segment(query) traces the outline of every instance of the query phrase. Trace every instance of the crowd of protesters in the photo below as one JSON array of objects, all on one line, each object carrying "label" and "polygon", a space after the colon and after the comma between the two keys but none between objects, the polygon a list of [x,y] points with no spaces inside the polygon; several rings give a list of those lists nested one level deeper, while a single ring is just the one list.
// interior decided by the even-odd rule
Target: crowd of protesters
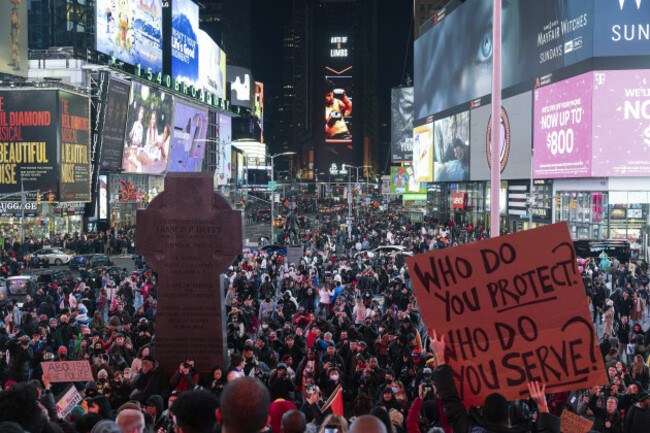
[{"label": "crowd of protesters", "polygon": [[[347,433],[357,424],[357,430],[392,433],[467,432],[558,432],[561,412],[568,409],[594,421],[594,431],[609,433],[645,432],[650,425],[648,357],[650,334],[645,323],[648,286],[647,267],[616,263],[605,256],[579,262],[598,327],[604,322],[601,346],[611,382],[595,389],[545,395],[543,385],[529,383],[530,399],[509,403],[499,394],[490,395],[482,409],[466,411],[459,399],[450,368],[444,362],[444,342],[427,334],[405,262],[406,254],[418,254],[486,237],[482,228],[427,220],[412,224],[405,215],[374,210],[353,225],[350,236],[338,217],[324,218],[318,228],[301,234],[303,256],[294,264],[279,252],[245,251],[221,278],[226,285],[228,365],[215,366],[208,378],[198,375],[192,359],[179,359],[176,371],[164,371],[157,362],[153,345],[156,332],[156,278],[150,269],[116,274],[83,272],[74,286],[44,285],[20,307],[8,299],[0,299],[0,421],[16,420],[23,430],[15,431],[89,433],[139,431],[162,433],[225,431],[255,433],[263,428],[274,433],[293,432]],[[74,384],[84,399],[61,419],[54,405],[71,384],[52,383],[41,367],[41,361],[89,360],[95,381]],[[258,426],[241,411],[226,396],[238,394],[235,384],[268,392],[268,419]],[[322,404],[341,388],[344,417],[334,415]],[[110,244],[111,239],[104,236],[57,240],[65,245]],[[193,428],[186,414],[221,407]],[[370,253],[375,247],[390,245],[404,247],[381,253]],[[369,414],[379,419],[382,430],[361,430],[372,425]],[[13,245],[4,252],[13,260],[12,253],[26,248]],[[133,238],[132,232],[121,234],[128,245]],[[236,423],[234,414],[242,414]]]}]

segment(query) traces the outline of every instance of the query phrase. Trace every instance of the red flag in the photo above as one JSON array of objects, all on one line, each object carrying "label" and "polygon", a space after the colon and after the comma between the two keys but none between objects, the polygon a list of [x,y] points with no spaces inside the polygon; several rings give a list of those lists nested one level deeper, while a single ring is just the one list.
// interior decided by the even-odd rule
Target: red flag
[{"label": "red flag", "polygon": [[334,398],[331,403],[331,409],[333,413],[333,414],[338,415],[343,417],[344,415],[343,406],[342,389],[343,388],[339,387]]}]

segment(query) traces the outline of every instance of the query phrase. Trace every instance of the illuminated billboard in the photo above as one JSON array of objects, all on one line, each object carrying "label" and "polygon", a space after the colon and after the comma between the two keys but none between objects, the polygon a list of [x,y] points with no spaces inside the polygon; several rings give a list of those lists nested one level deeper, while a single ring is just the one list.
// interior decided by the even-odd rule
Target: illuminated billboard
[{"label": "illuminated billboard", "polygon": [[391,89],[391,153],[393,162],[399,162],[412,161],[413,103],[413,87],[400,87]]},{"label": "illuminated billboard", "polygon": [[162,72],[162,43],[164,36],[162,21],[162,0],[97,0],[95,4],[96,20],[96,50],[110,56],[114,56],[118,60],[134,65],[140,64],[143,69],[151,68],[152,72]]},{"label": "illuminated billboard", "polygon": [[199,86],[207,91],[216,95],[220,98],[224,98],[226,78],[226,54],[205,31],[198,29],[199,63]]},{"label": "illuminated billboard", "polygon": [[332,164],[350,163],[353,159],[352,133],[353,129],[353,98],[354,94],[353,85],[352,66],[338,70],[326,66],[324,98],[324,115],[325,141],[323,159],[320,163],[320,167],[328,167]]},{"label": "illuminated billboard", "polygon": [[98,215],[100,220],[108,220],[108,209],[108,175],[99,175],[99,187],[98,191],[99,195],[98,202],[99,210]]},{"label": "illuminated billboard", "polygon": [[129,104],[130,84],[110,78],[108,87],[104,123],[102,133],[102,143],[100,163],[102,170],[119,171],[122,166],[122,161],[127,113]]},{"label": "illuminated billboard", "polygon": [[164,174],[167,168],[168,159],[172,136],[172,116],[174,99],[171,95],[138,82],[133,81],[130,95],[124,151],[122,166],[123,170],[128,173],[157,174]]},{"label": "illuminated billboard", "polygon": [[434,142],[433,137],[433,123],[429,122],[413,128],[413,166],[415,182],[420,183],[433,181],[433,147]]},{"label": "illuminated billboard", "polygon": [[218,114],[218,130],[217,153],[217,166],[215,175],[218,185],[226,185],[231,177],[232,155],[232,141],[231,137],[232,131],[232,119],[226,115]]},{"label": "illuminated billboard", "polygon": [[199,80],[199,54],[198,39],[199,17],[199,6],[190,0],[172,0],[172,20],[171,43],[172,65],[172,76],[178,80],[186,83],[189,85],[196,85]]},{"label": "illuminated billboard", "polygon": [[404,166],[392,166],[390,170],[390,193],[426,193],[426,188],[422,188],[420,183],[415,182],[413,167],[409,165]]},{"label": "illuminated billboard", "polygon": [[255,81],[255,110],[254,114],[259,121],[261,133],[260,142],[264,143],[264,90],[264,86],[262,82]]},{"label": "illuminated billboard", "polygon": [[231,103],[234,105],[244,106],[253,109],[253,105],[254,83],[251,71],[245,68],[236,66],[227,65],[227,78],[231,85]]},{"label": "illuminated billboard", "polygon": [[27,12],[29,0],[9,0],[3,2],[0,8],[0,31],[2,31],[3,39],[0,43],[0,73],[12,74],[27,77],[28,73],[28,14]]},{"label": "illuminated billboard", "polygon": [[[469,111],[465,111],[435,121],[433,144],[434,144],[433,165],[434,178],[436,182],[456,182],[469,180],[470,143],[469,138],[470,127],[469,120]],[[421,140],[419,147],[421,154],[426,148],[427,142]]]},{"label": "illuminated billboard", "polygon": [[595,0],[594,28],[599,30],[594,32],[594,56],[641,56],[650,54],[650,1],[636,0],[601,1]]},{"label": "illuminated billboard", "polygon": [[91,171],[89,154],[90,150],[90,108],[89,99],[85,96],[67,92],[59,91],[60,147],[60,201],[69,202],[91,202]]},{"label": "illuminated billboard", "polygon": [[174,127],[167,172],[200,172],[201,168],[202,160],[205,154],[206,139],[208,124],[208,112],[182,103],[176,102],[174,112]]},{"label": "illuminated billboard", "polygon": [[[415,119],[420,119],[491,93],[491,77],[492,51],[491,36],[492,0],[476,0],[462,3],[455,10],[447,9],[444,17],[415,41],[414,47]],[[592,57],[593,53],[594,8],[593,0],[546,0],[542,1],[510,0],[503,3],[502,18],[502,86],[506,88],[541,76]],[[618,6],[620,0],[600,0]]]}]

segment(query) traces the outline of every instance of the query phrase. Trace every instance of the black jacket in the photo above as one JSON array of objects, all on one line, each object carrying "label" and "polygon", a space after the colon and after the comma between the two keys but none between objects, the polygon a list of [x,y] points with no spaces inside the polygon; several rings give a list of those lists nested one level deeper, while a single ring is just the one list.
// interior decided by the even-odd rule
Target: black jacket
[{"label": "black jacket", "polygon": [[169,378],[160,365],[156,365],[154,369],[145,374],[141,372],[134,379],[134,388],[143,392],[138,399],[141,402],[145,402],[151,395],[160,395],[165,400],[167,399],[169,392]]},{"label": "black jacket", "polygon": [[[452,368],[447,365],[442,365],[436,369],[434,376],[435,383],[437,388],[439,397],[443,405],[448,424],[453,428],[454,433],[466,433],[476,429],[481,429],[488,433],[526,433],[530,431],[527,426],[516,426],[508,427],[491,423],[481,416],[475,408],[466,409],[459,395],[454,381]],[[547,413],[541,413],[538,419],[536,432],[541,433],[560,433],[560,419]]]},{"label": "black jacket", "polygon": [[[597,406],[597,395],[592,395],[589,400],[588,405],[589,409],[593,412],[595,419],[592,429],[593,430],[603,433],[623,433],[622,424],[622,418],[620,413],[617,409],[612,415],[608,414],[606,409]],[[605,427],[606,422],[610,422],[610,428]]]}]

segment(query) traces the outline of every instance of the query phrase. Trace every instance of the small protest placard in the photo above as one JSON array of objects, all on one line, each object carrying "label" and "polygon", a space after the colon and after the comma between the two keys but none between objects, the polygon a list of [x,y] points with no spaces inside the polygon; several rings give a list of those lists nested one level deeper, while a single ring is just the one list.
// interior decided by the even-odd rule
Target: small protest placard
[{"label": "small protest placard", "polygon": [[607,383],[603,360],[599,350],[567,223],[559,223],[531,230],[406,258],[422,317],[426,326],[445,336],[448,344],[448,364],[453,368],[456,384],[462,399],[468,405],[482,405],[487,395],[497,391],[511,401],[528,396],[527,381],[537,380],[547,384],[546,391],[551,393]]},{"label": "small protest placard", "polygon": [[57,402],[56,407],[57,413],[60,418],[65,418],[70,412],[74,406],[80,403],[83,399],[79,393],[74,386],[70,385],[69,387],[60,400]]},{"label": "small protest placard", "polygon": [[86,359],[82,361],[60,361],[42,362],[41,365],[43,373],[49,375],[51,383],[68,382],[85,382],[94,380],[90,364]]},{"label": "small protest placard", "polygon": [[574,413],[568,410],[564,410],[560,416],[561,426],[560,431],[563,433],[586,433],[590,431],[594,423],[593,422]]}]

